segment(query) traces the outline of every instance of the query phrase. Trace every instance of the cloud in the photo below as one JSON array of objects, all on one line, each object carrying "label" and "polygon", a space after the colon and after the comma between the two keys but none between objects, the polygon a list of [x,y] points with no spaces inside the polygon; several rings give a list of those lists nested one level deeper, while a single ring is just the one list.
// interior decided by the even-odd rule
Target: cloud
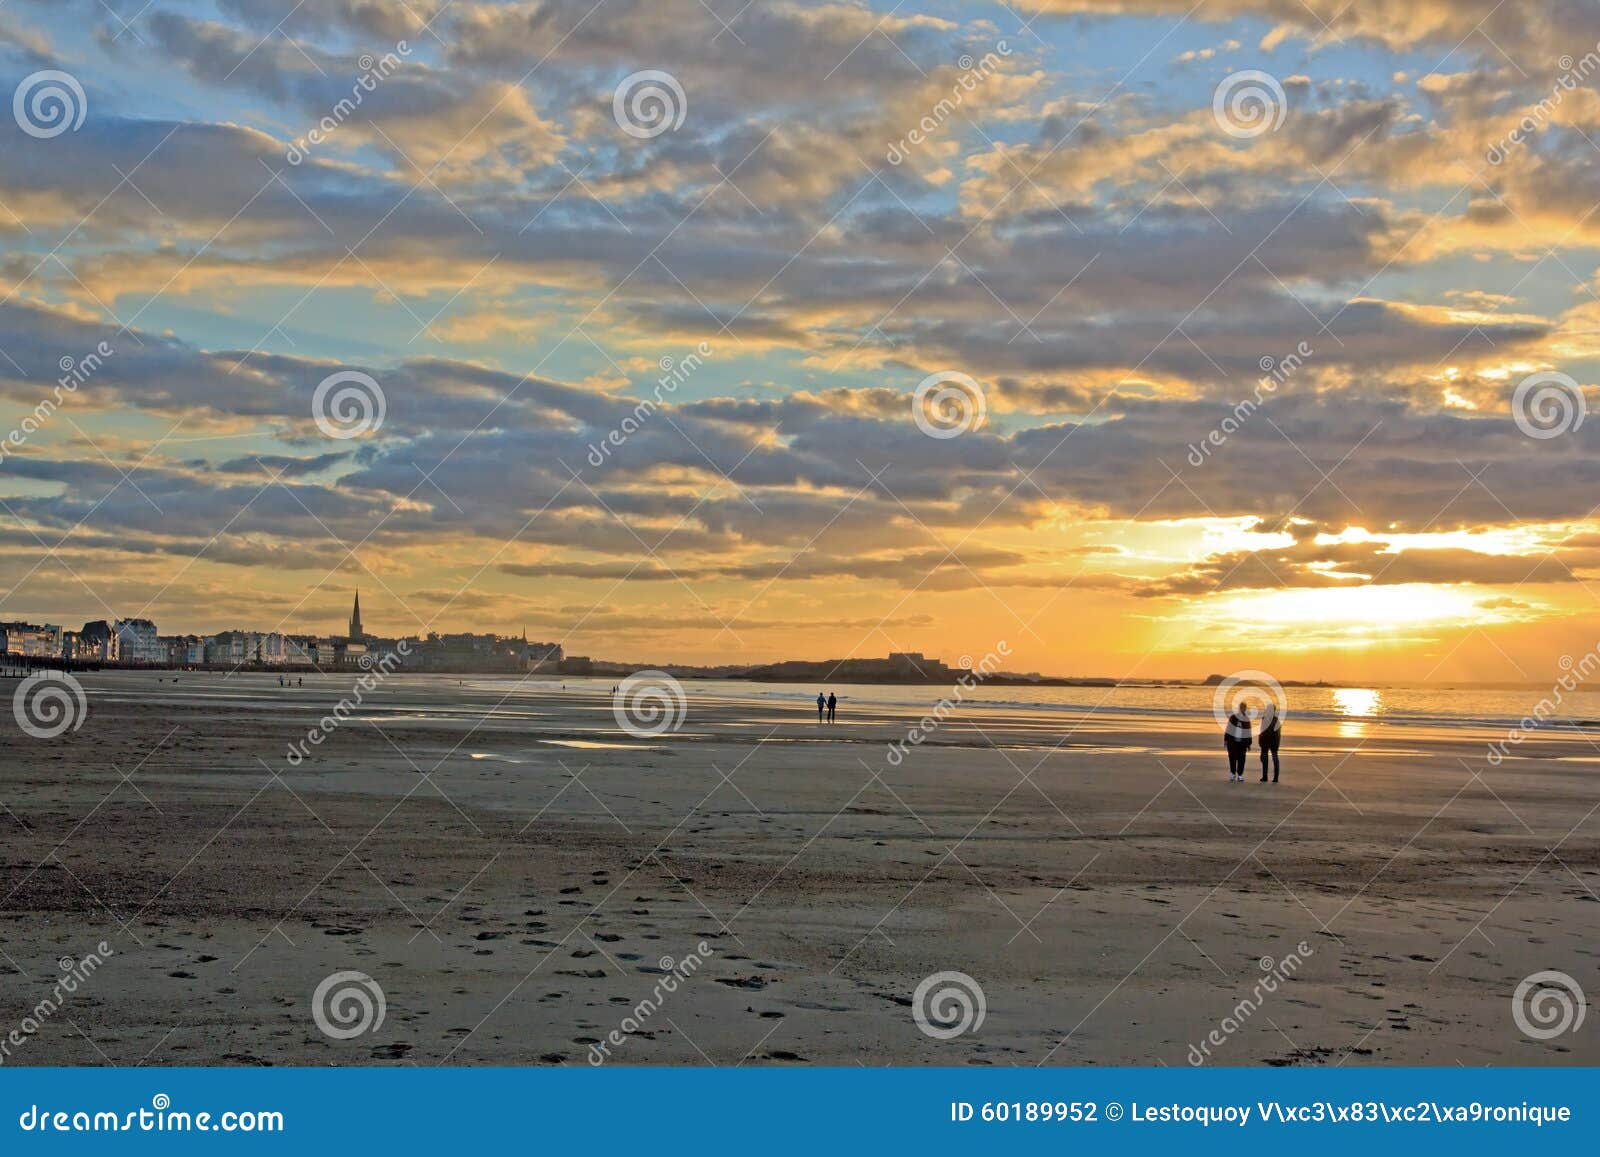
[{"label": "cloud", "polygon": [[[109,590],[248,610],[236,568],[251,567],[270,608],[323,607],[317,570],[391,584],[375,595],[459,622],[500,613],[550,625],[592,595],[594,631],[682,630],[735,616],[763,631],[825,615],[833,586],[863,608],[830,622],[937,622],[963,599],[1000,614],[1060,598],[1061,613],[1136,624],[1234,592],[1405,586],[1576,589],[1591,569],[1597,423],[1535,441],[1511,421],[1511,393],[1527,373],[1560,369],[1597,399],[1596,177],[1586,138],[1600,134],[1594,82],[1564,88],[1551,68],[1594,47],[1585,5],[1565,0],[1520,12],[1482,0],[1394,5],[1217,0],[1198,11],[1170,0],[1032,0],[1033,36],[1007,33],[1008,21],[949,8],[779,3],[713,11],[697,1],[260,0],[158,1],[121,24],[97,4],[77,1],[0,15],[0,66],[10,82],[39,67],[68,65],[89,83],[90,114],[79,130],[43,140],[0,117],[0,223],[10,249],[0,268],[0,437],[53,394],[62,367],[107,343],[113,352],[0,462],[9,600],[41,598],[40,557]],[[1280,130],[1241,140],[1215,123],[1210,92],[1231,69],[1260,66],[1279,78],[1287,107]],[[957,439],[927,438],[911,419],[915,383],[946,370],[970,375],[984,393],[985,421]],[[312,413],[317,383],[342,370],[371,374],[386,400],[382,427],[347,442],[326,437]],[[621,131],[611,105],[619,81],[645,68],[670,71],[686,95],[682,125],[646,140]],[[681,387],[654,399],[660,360],[705,343],[716,352]],[[1082,57],[1080,30],[1124,47],[1132,72]],[[1492,549],[1484,537],[1564,532]]]}]

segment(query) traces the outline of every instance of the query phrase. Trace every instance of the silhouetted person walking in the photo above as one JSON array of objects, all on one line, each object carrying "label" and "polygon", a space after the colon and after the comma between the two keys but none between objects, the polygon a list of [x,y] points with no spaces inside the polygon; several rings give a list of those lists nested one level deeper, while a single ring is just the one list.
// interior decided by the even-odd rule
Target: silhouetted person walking
[{"label": "silhouetted person walking", "polygon": [[827,719],[829,723],[833,723],[835,719],[837,700],[836,695],[830,692],[827,698],[826,704],[827,712]]},{"label": "silhouetted person walking", "polygon": [[820,691],[816,700],[819,723],[824,721],[827,705],[826,697]]},{"label": "silhouetted person walking", "polygon": [[1251,727],[1249,719],[1241,706],[1234,709],[1227,721],[1224,731],[1224,742],[1229,762],[1230,782],[1239,782],[1243,780],[1247,757],[1251,744]]},{"label": "silhouetted person walking", "polygon": [[1259,735],[1260,745],[1260,756],[1262,772],[1260,782],[1267,782],[1268,762],[1270,753],[1272,768],[1272,782],[1277,783],[1279,779],[1279,748],[1281,740],[1282,721],[1274,704],[1269,702],[1264,708],[1260,723]]}]

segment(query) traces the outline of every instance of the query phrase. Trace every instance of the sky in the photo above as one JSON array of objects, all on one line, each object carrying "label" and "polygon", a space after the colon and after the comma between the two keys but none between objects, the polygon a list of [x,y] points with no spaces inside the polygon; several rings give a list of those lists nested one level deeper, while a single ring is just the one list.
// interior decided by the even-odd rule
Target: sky
[{"label": "sky", "polygon": [[1583,421],[1600,379],[1600,6],[1592,0],[1066,0],[785,3],[749,0],[0,0],[0,242],[0,619],[58,622],[148,616],[167,634],[242,628],[340,634],[355,590],[373,635],[483,630],[561,642],[569,653],[632,661],[726,664],[923,652],[953,663],[1007,647],[1011,670],[1156,679],[1260,668],[1282,679],[1553,680],[1600,641],[1600,417]]}]

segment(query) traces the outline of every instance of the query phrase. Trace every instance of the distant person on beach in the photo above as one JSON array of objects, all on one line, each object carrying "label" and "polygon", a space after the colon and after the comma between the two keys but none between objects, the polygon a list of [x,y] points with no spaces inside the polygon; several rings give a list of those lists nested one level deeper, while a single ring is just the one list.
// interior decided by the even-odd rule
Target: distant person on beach
[{"label": "distant person on beach", "polygon": [[834,693],[830,692],[826,700],[827,716],[827,721],[833,724],[835,718],[837,699]]},{"label": "distant person on beach", "polygon": [[1248,753],[1251,745],[1251,725],[1242,705],[1234,708],[1227,721],[1224,731],[1224,743],[1228,755],[1230,774],[1230,782],[1242,782]]},{"label": "distant person on beach", "polygon": [[1259,727],[1260,756],[1262,771],[1260,782],[1268,782],[1267,776],[1268,764],[1270,753],[1272,768],[1272,783],[1279,782],[1279,749],[1281,738],[1282,721],[1277,711],[1275,704],[1269,701],[1263,709]]},{"label": "distant person on beach", "polygon": [[827,707],[827,701],[825,695],[819,691],[816,701],[817,706],[819,723],[823,722]]}]

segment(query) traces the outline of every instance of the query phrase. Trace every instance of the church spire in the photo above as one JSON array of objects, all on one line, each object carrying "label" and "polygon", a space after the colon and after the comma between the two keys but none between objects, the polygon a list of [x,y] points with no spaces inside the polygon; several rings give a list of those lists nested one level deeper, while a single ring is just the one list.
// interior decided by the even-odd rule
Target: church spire
[{"label": "church spire", "polygon": [[349,624],[349,638],[356,640],[364,639],[359,600],[359,593],[357,589],[355,596]]}]

